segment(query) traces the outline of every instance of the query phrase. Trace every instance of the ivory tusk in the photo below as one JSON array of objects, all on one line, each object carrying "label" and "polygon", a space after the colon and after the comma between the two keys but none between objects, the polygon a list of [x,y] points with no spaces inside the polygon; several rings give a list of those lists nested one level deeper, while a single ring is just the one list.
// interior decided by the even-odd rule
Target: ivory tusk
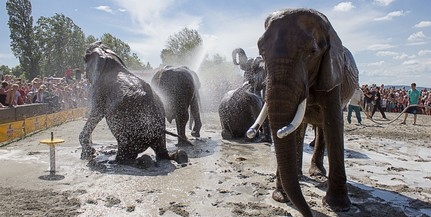
[{"label": "ivory tusk", "polygon": [[286,126],[283,127],[277,131],[277,137],[279,138],[283,138],[285,137],[297,129],[302,122],[303,119],[305,114],[306,108],[306,99],[304,99],[299,105],[297,109],[296,113],[291,123]]},{"label": "ivory tusk", "polygon": [[261,126],[268,115],[268,108],[266,102],[265,102],[262,108],[260,113],[259,113],[258,117],[255,122],[249,129],[246,133],[247,137],[250,138],[250,139],[255,137],[260,127]]}]

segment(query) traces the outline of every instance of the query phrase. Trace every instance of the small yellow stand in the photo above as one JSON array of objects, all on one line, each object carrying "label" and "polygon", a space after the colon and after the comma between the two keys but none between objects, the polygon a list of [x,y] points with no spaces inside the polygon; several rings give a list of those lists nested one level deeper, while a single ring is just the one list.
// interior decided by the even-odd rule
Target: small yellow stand
[{"label": "small yellow stand", "polygon": [[60,139],[54,139],[54,135],[52,131],[51,134],[51,139],[45,139],[40,141],[40,143],[45,144],[50,146],[50,174],[46,176],[44,176],[38,177],[45,180],[59,180],[64,178],[64,176],[58,175],[55,174],[55,147],[56,145],[64,142],[64,140]]}]

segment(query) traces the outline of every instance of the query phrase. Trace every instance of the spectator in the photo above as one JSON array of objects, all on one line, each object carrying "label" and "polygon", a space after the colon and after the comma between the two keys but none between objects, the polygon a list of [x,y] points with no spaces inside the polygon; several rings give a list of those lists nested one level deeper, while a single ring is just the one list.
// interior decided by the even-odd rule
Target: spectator
[{"label": "spectator", "polygon": [[425,103],[425,107],[426,113],[427,115],[431,115],[431,94],[428,94],[428,97]]},{"label": "spectator", "polygon": [[365,110],[365,115],[366,113],[367,118],[371,117],[371,112],[373,109],[373,96],[369,90],[367,86],[364,91]]},{"label": "spectator", "polygon": [[15,106],[19,105],[18,102],[22,101],[21,95],[19,91],[19,86],[16,82],[15,84],[13,84],[11,88],[8,92],[7,100],[7,104],[10,106]]},{"label": "spectator", "polygon": [[382,118],[387,119],[383,109],[382,106],[382,100],[383,102],[380,91],[380,87],[376,86],[375,85],[374,96],[374,100],[375,104],[373,110],[371,114],[371,120],[377,109],[378,109],[382,115]]},{"label": "spectator", "polygon": [[419,101],[420,101],[420,93],[416,88],[416,83],[412,83],[411,85],[411,89],[409,90],[407,95],[408,99],[408,105],[409,107],[405,113],[404,121],[400,123],[402,124],[406,124],[406,120],[408,116],[409,112],[410,113],[414,115],[414,121],[413,125],[416,125],[417,114]]},{"label": "spectator", "polygon": [[6,81],[2,81],[0,91],[0,103],[4,106],[8,106],[7,99],[8,91],[9,87],[9,83]]},{"label": "spectator", "polygon": [[362,121],[362,120],[360,112],[361,106],[362,105],[363,105],[364,98],[364,94],[359,86],[355,89],[355,91],[348,104],[348,111],[347,120],[350,125],[351,123],[352,110],[353,111],[355,111],[355,115],[360,126]]},{"label": "spectator", "polygon": [[37,93],[36,92],[36,96],[35,103],[47,103],[47,98],[49,97],[49,93],[46,90],[46,86],[42,84],[39,89]]},{"label": "spectator", "polygon": [[73,76],[73,70],[70,68],[68,68],[65,72],[65,76],[64,74],[67,83],[69,83],[73,81],[72,74]]}]

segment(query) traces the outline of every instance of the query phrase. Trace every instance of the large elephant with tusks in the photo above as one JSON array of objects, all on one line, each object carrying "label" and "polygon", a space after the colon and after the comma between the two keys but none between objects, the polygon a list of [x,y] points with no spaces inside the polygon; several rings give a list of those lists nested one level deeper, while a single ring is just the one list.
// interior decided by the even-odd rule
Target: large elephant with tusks
[{"label": "large elephant with tusks", "polygon": [[[151,81],[152,87],[160,94],[166,114],[166,119],[171,123],[174,118],[176,125],[178,135],[182,138],[187,138],[185,132],[186,126],[190,116],[194,124],[192,128],[191,135],[194,137],[200,137],[200,130],[202,126],[200,117],[199,100],[200,102],[199,93],[200,82],[196,73],[185,66],[166,66],[156,72]],[[185,144],[180,138],[178,144],[182,145]]]},{"label": "large elephant with tusks", "polygon": [[349,100],[358,84],[358,71],[351,54],[343,45],[326,16],[317,11],[309,9],[288,9],[272,13],[265,21],[265,31],[258,41],[259,51],[265,62],[267,72],[266,85],[266,102],[261,112],[268,116],[273,137],[277,161],[277,188],[275,193],[284,191],[290,200],[303,216],[313,216],[312,212],[302,194],[298,179],[302,157],[302,150],[306,127],[308,123],[316,126],[320,129],[327,148],[329,165],[328,186],[322,202],[336,211],[345,211],[349,209],[351,204],[348,194],[344,161],[343,115],[342,110],[343,105]]},{"label": "large elephant with tusks", "polygon": [[108,126],[118,143],[118,150],[115,161],[121,164],[132,164],[136,163],[138,154],[150,147],[155,151],[156,159],[170,159],[175,160],[180,163],[187,159],[185,152],[179,151],[173,154],[169,154],[166,148],[166,144],[165,115],[162,103],[158,96],[146,82],[129,72],[122,60],[108,47],[100,42],[96,42],[91,44],[87,47],[84,59],[85,63],[86,76],[90,84],[90,96],[89,117],[79,136],[79,140],[82,147],[81,159],[86,159],[90,160],[94,157],[95,149],[91,147],[91,135],[97,124],[104,118],[106,119]]}]

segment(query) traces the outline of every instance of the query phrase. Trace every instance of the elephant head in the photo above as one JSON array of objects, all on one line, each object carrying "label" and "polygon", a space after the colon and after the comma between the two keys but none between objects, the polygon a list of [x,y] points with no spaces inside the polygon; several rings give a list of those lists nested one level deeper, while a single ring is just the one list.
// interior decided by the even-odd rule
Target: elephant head
[{"label": "elephant head", "polygon": [[[232,58],[235,65],[239,65],[241,70],[244,70],[244,81],[248,83],[252,86],[252,92],[262,97],[261,91],[265,89],[264,88],[266,74],[265,69],[265,65],[261,57],[251,58],[249,60],[245,52],[242,48],[235,48],[232,53]],[[236,60],[238,56],[238,61]]]},{"label": "elephant head", "polygon": [[87,47],[86,52],[84,58],[85,65],[86,77],[93,86],[100,76],[100,74],[104,72],[107,68],[107,64],[118,65],[126,69],[128,69],[120,57],[107,46],[100,41],[98,41],[91,44]]},{"label": "elephant head", "polygon": [[345,70],[344,49],[340,40],[327,18],[318,11],[307,9],[289,9],[272,13],[265,21],[265,31],[258,41],[259,52],[265,62],[267,72],[266,85],[266,101],[269,120],[274,142],[277,159],[277,173],[280,177],[282,186],[291,201],[304,216],[313,216],[302,194],[297,175],[297,144],[302,144],[299,126],[303,123],[309,123],[322,127],[325,141],[328,149],[329,171],[327,192],[323,202],[336,210],[348,210],[351,204],[347,194],[346,179],[344,164],[342,100],[343,95],[350,97],[354,88],[352,84],[351,90],[343,92],[341,86],[347,87],[349,83],[357,83],[357,75],[346,75]]}]

